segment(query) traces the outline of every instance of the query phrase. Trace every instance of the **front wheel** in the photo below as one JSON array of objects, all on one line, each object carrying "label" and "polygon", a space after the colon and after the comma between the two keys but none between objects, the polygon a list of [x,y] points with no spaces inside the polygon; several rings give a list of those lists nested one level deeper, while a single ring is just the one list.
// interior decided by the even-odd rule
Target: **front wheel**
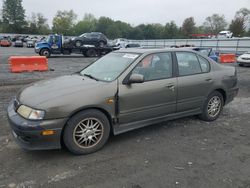
[{"label": "front wheel", "polygon": [[222,110],[224,105],[224,101],[223,97],[221,93],[217,91],[215,91],[210,94],[205,102],[203,109],[203,111],[201,115],[199,116],[200,118],[201,119],[205,121],[212,121],[216,120],[219,116]]},{"label": "front wheel", "polygon": [[76,41],[75,42],[75,47],[81,47],[83,45],[82,42],[83,41],[78,40]]},{"label": "front wheel", "polygon": [[68,150],[75,154],[79,155],[84,154],[88,154],[96,151],[102,148],[107,141],[109,137],[110,129],[110,124],[108,118],[102,112],[95,110],[86,110],[80,112],[71,118],[68,122],[65,128],[63,135],[63,139],[64,143]]},{"label": "front wheel", "polygon": [[102,41],[100,41],[98,45],[101,49],[102,48],[105,46],[105,43]]},{"label": "front wheel", "polygon": [[45,57],[49,58],[51,53],[50,52],[48,49],[42,49],[40,52],[41,57],[42,56],[46,56]]}]

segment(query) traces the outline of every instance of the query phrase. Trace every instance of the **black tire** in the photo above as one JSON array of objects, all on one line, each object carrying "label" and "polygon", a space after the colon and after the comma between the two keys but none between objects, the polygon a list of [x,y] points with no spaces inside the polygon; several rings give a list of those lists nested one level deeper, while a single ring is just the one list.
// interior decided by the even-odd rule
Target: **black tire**
[{"label": "black tire", "polygon": [[[223,97],[221,93],[217,91],[213,91],[207,98],[207,99],[204,104],[202,112],[203,113],[199,115],[199,118],[205,121],[209,121],[208,122],[216,120],[219,116],[222,110],[224,105],[224,101]],[[212,110],[211,109],[212,107],[211,103],[213,99],[215,99],[219,101],[219,106],[215,107],[216,110],[215,111]],[[209,109],[211,110],[211,111],[210,112],[212,114],[209,114]],[[214,114],[212,113],[214,112]]]},{"label": "black tire", "polygon": [[105,42],[104,41],[100,41],[98,44],[98,47],[102,48],[105,47]]},{"label": "black tire", "polygon": [[88,49],[85,54],[86,57],[94,57],[98,56],[98,54],[97,50],[93,49]]},{"label": "black tire", "polygon": [[42,49],[40,52],[40,56],[44,56],[48,58],[49,58],[51,54],[49,49]]},{"label": "black tire", "polygon": [[240,63],[238,65],[241,67],[245,66],[244,65]]},{"label": "black tire", "polygon": [[[109,137],[110,131],[110,124],[108,119],[105,114],[97,110],[85,110],[80,112],[75,115],[68,121],[63,133],[63,140],[66,147],[69,151],[76,155],[89,154],[97,151],[102,148],[107,141]],[[95,121],[99,123],[98,126],[98,131],[97,133],[97,128],[95,128],[96,130],[88,124],[93,124]],[[87,146],[88,142],[91,142],[88,144],[94,143],[90,146]],[[92,123],[87,122],[88,120],[92,121]],[[92,140],[95,136],[96,141]],[[100,133],[102,134],[97,135],[95,134]],[[79,127],[84,127],[84,129],[83,129]],[[82,143],[79,142],[84,142]]]},{"label": "black tire", "polygon": [[83,45],[82,41],[78,40],[76,40],[74,44],[76,48],[77,47],[81,47]]}]

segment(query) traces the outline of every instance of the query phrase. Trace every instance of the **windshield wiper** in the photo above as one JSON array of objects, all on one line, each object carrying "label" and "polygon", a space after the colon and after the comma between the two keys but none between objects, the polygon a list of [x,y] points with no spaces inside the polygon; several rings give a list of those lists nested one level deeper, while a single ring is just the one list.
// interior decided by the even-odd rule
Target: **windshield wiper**
[{"label": "windshield wiper", "polygon": [[99,81],[99,79],[98,79],[93,76],[89,74],[84,74],[84,76],[88,77],[97,81]]}]

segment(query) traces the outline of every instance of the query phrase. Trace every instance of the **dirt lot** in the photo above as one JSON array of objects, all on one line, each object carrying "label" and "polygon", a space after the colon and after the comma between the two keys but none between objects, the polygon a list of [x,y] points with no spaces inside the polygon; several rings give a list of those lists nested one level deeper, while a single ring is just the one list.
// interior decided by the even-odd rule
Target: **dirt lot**
[{"label": "dirt lot", "polygon": [[0,187],[84,187],[88,188],[97,187],[138,188],[167,187],[200,188],[212,187],[225,188],[250,188],[250,67],[238,68],[240,92],[236,99],[230,104],[225,107],[223,112],[217,121],[210,123],[203,122],[195,117],[190,117],[154,125],[110,138],[108,143],[101,151],[85,156],[74,156],[64,150],[42,151],[26,151],[20,148],[14,141],[10,133],[5,110],[11,98],[22,86],[33,81],[74,72],[91,63],[94,60],[80,56],[55,57],[49,59],[49,67],[55,71],[14,74],[9,73],[7,60],[10,55],[34,55],[33,50],[24,48],[0,48],[0,162]]}]

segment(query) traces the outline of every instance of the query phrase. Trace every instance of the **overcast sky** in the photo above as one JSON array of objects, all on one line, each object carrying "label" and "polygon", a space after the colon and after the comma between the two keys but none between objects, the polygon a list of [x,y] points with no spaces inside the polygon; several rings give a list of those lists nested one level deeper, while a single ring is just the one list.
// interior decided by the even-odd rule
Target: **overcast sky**
[{"label": "overcast sky", "polygon": [[[236,11],[243,7],[250,9],[250,0],[170,0],[101,0],[23,0],[23,5],[26,11],[26,14],[29,18],[32,12],[38,13],[39,12],[49,19],[50,26],[53,18],[58,10],[68,10],[72,9],[78,16],[78,20],[82,19],[85,13],[92,13],[97,17],[104,16],[109,17],[115,20],[119,20],[127,22],[135,26],[142,23],[159,23],[164,24],[173,20],[180,26],[185,18],[193,16],[197,25],[201,25],[204,21],[206,17],[212,15],[213,13],[224,14],[227,21],[230,22],[234,16]],[[2,0],[0,0],[0,5],[2,8]]]}]

